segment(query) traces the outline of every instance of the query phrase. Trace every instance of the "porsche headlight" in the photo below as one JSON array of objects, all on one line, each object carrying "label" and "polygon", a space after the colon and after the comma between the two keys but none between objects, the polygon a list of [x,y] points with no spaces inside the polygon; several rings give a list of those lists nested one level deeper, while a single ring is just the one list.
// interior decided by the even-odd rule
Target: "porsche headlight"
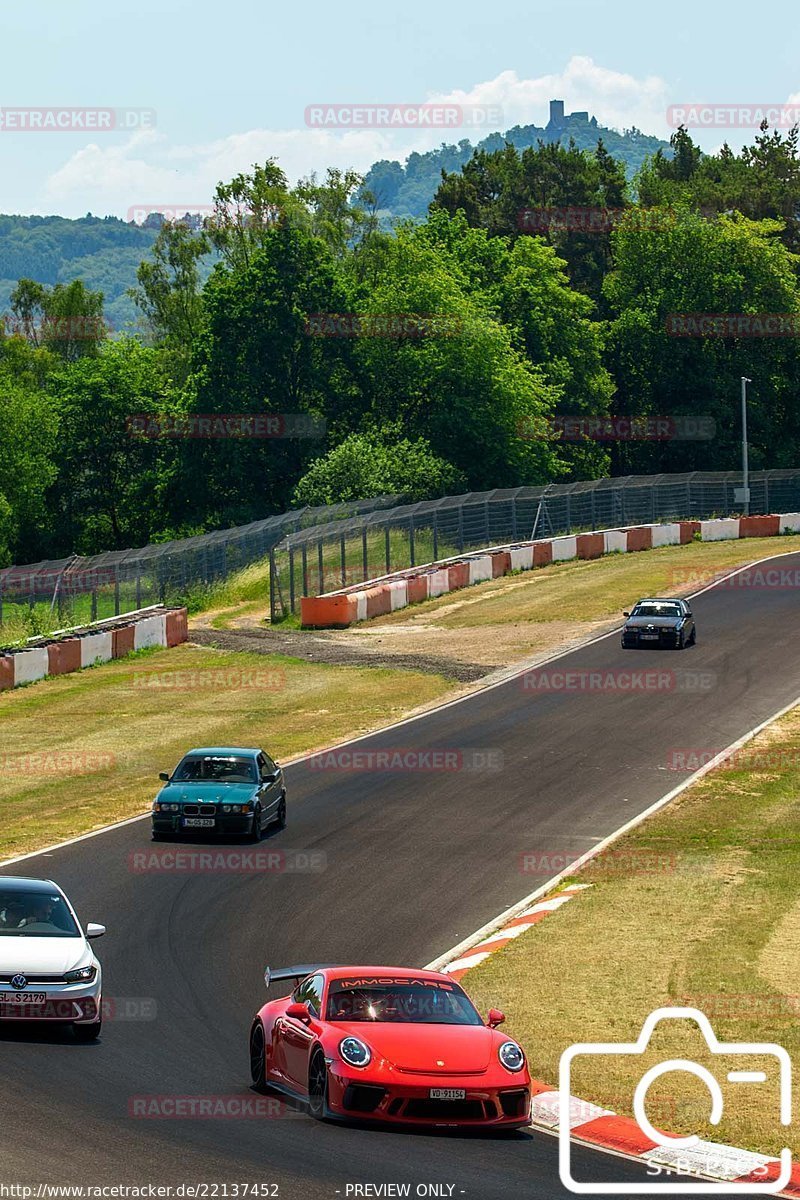
[{"label": "porsche headlight", "polygon": [[364,1067],[368,1065],[371,1059],[371,1053],[367,1045],[358,1038],[350,1036],[343,1039],[340,1044],[339,1051],[343,1060],[349,1065],[356,1067]]},{"label": "porsche headlight", "polygon": [[96,973],[96,968],[93,966],[88,966],[83,968],[67,972],[64,977],[68,983],[88,983],[94,980]]},{"label": "porsche headlight", "polygon": [[517,1043],[511,1041],[507,1041],[501,1045],[498,1052],[500,1060],[504,1067],[510,1071],[517,1072],[521,1070],[525,1063],[524,1053]]}]

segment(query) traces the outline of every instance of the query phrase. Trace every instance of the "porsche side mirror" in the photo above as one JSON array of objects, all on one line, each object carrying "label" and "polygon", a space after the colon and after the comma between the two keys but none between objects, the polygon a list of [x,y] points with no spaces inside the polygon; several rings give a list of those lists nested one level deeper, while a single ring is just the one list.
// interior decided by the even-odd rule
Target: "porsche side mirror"
[{"label": "porsche side mirror", "polygon": [[170,777],[168,773],[164,772],[160,772],[158,777],[161,781],[165,782],[169,782]]},{"label": "porsche side mirror", "polygon": [[489,1028],[495,1028],[500,1025],[505,1021],[505,1015],[501,1010],[494,1008],[489,1010],[486,1023]]},{"label": "porsche side mirror", "polygon": [[101,924],[89,923],[86,928],[86,936],[88,940],[96,939],[105,935],[107,927]]},{"label": "porsche side mirror", "polygon": [[285,1015],[290,1018],[301,1021],[308,1021],[310,1017],[310,1013],[306,1004],[294,1002],[289,1005],[285,1011]]}]

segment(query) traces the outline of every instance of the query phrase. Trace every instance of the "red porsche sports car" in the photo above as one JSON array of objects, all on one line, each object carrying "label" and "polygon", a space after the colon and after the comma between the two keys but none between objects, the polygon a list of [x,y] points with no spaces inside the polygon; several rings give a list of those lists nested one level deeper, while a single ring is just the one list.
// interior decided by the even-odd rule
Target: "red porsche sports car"
[{"label": "red porsche sports car", "polygon": [[497,1010],[490,1010],[485,1024],[460,985],[444,973],[393,967],[301,966],[265,971],[266,983],[297,981],[292,995],[266,1003],[256,1016],[250,1034],[251,1076],[256,1089],[272,1088],[307,1101],[312,1116],[365,1119],[405,1124],[514,1128],[529,1124],[530,1078],[523,1049],[496,1029],[505,1017]]}]

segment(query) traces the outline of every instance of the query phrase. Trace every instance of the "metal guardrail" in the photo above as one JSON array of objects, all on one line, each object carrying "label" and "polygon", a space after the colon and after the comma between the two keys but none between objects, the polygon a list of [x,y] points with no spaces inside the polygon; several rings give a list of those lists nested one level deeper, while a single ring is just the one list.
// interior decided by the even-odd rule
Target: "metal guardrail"
[{"label": "metal guardrail", "polygon": [[179,601],[194,587],[218,584],[242,568],[267,559],[271,549],[288,534],[325,521],[346,519],[397,503],[397,495],[291,511],[242,526],[185,539],[152,544],[136,549],[108,552],[88,557],[77,556],[0,569],[0,624],[13,609],[33,609],[38,604],[47,604],[52,613],[78,624],[118,615],[123,611]]},{"label": "metal guardrail", "polygon": [[[376,511],[290,532],[271,549],[271,615],[274,622],[298,611],[300,595],[317,595],[398,570],[485,546],[597,528],[732,515],[740,510],[733,492],[742,485],[740,471],[632,476],[473,493]],[[750,513],[800,511],[800,468],[750,473]]]}]

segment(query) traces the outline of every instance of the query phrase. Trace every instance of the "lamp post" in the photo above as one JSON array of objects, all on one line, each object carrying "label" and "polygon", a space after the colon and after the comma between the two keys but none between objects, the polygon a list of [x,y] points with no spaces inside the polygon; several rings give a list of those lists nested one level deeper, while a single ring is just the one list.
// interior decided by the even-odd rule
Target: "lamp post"
[{"label": "lamp post", "polygon": [[747,417],[747,384],[753,380],[743,376],[741,380],[741,403],[742,425],[742,461],[744,508],[744,516],[750,515],[749,471]]}]

